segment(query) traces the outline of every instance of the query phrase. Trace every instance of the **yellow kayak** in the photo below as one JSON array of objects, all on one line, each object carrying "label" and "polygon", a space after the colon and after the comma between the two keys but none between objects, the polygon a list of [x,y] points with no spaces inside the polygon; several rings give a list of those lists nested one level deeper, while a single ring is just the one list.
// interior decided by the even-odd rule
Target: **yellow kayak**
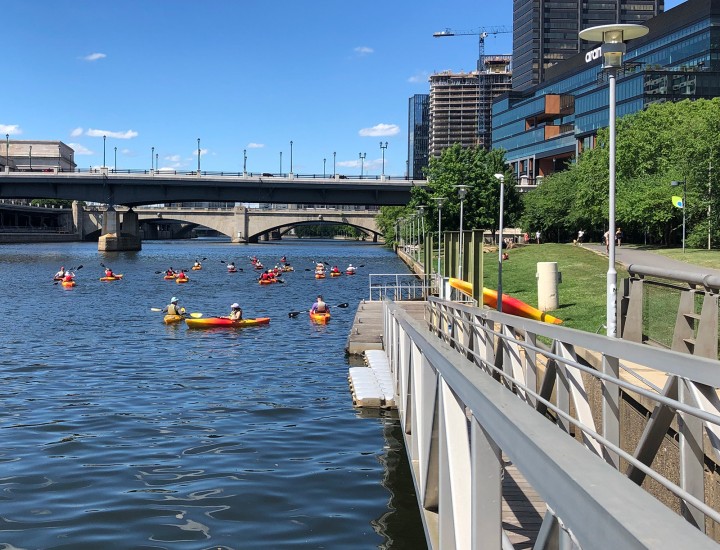
[{"label": "yellow kayak", "polygon": [[180,322],[184,319],[184,316],[175,314],[166,314],[164,317],[164,323],[167,324],[172,324]]}]

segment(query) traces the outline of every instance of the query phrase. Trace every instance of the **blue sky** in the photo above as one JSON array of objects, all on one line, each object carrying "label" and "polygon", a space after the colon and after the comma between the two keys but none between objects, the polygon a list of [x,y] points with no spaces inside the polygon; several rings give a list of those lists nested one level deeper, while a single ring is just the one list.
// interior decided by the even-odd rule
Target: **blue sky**
[{"label": "blue sky", "polygon": [[[10,133],[12,139],[61,140],[75,147],[78,167],[102,166],[104,134],[107,166],[113,167],[116,146],[118,168],[151,168],[151,147],[155,147],[160,168],[193,169],[197,166],[197,137],[200,141],[202,170],[243,171],[243,150],[247,150],[249,172],[278,172],[290,170],[290,140],[295,174],[323,173],[323,157],[327,173],[331,173],[335,151],[338,173],[360,174],[359,152],[367,154],[362,164],[365,174],[381,174],[382,154],[379,144],[386,141],[385,174],[402,176],[406,170],[408,97],[429,91],[428,75],[442,70],[474,70],[478,52],[477,35],[435,39],[432,33],[447,28],[462,31],[499,26],[512,27],[512,1],[492,2],[479,0],[411,1],[393,0],[350,3],[339,0],[288,1],[232,0],[128,0],[111,2],[94,0],[37,1],[3,2],[3,81],[0,108],[0,134]],[[486,53],[511,54],[511,33],[488,36],[485,42]],[[668,0],[666,10],[681,2]]]}]

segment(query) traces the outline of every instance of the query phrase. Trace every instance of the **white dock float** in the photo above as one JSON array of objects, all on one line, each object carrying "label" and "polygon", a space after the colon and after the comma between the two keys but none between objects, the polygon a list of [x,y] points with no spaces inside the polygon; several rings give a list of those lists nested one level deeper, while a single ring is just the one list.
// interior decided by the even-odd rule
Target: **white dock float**
[{"label": "white dock float", "polygon": [[378,350],[366,350],[365,355],[366,367],[354,367],[349,369],[349,380],[354,404],[359,407],[390,408],[395,408],[396,406],[393,384],[388,361],[384,351]]}]

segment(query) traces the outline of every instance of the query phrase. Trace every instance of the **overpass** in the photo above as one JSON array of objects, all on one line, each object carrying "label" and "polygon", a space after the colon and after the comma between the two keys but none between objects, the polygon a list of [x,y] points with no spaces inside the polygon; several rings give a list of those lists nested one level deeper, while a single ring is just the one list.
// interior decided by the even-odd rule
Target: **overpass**
[{"label": "overpass", "polygon": [[409,201],[411,188],[425,184],[424,180],[393,179],[388,177],[374,178],[355,178],[310,176],[239,173],[234,174],[203,172],[182,173],[165,171],[116,172],[104,168],[85,172],[63,172],[55,170],[48,172],[0,172],[0,199],[53,199],[74,200],[132,207],[144,205],[178,202],[225,202],[364,205],[385,206],[405,205]]}]

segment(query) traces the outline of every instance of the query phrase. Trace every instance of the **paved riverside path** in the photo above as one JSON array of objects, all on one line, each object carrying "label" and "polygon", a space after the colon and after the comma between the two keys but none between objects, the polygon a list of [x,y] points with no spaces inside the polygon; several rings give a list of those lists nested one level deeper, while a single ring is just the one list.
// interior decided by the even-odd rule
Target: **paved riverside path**
[{"label": "paved riverside path", "polygon": [[[648,266],[654,268],[684,271],[697,274],[706,275],[711,274],[720,276],[720,251],[717,252],[718,256],[718,268],[715,269],[673,259],[649,250],[644,250],[629,246],[621,246],[615,248],[615,257],[616,263],[622,264],[626,267],[633,264]],[[588,243],[580,244],[582,247],[607,257],[604,244]]]}]

